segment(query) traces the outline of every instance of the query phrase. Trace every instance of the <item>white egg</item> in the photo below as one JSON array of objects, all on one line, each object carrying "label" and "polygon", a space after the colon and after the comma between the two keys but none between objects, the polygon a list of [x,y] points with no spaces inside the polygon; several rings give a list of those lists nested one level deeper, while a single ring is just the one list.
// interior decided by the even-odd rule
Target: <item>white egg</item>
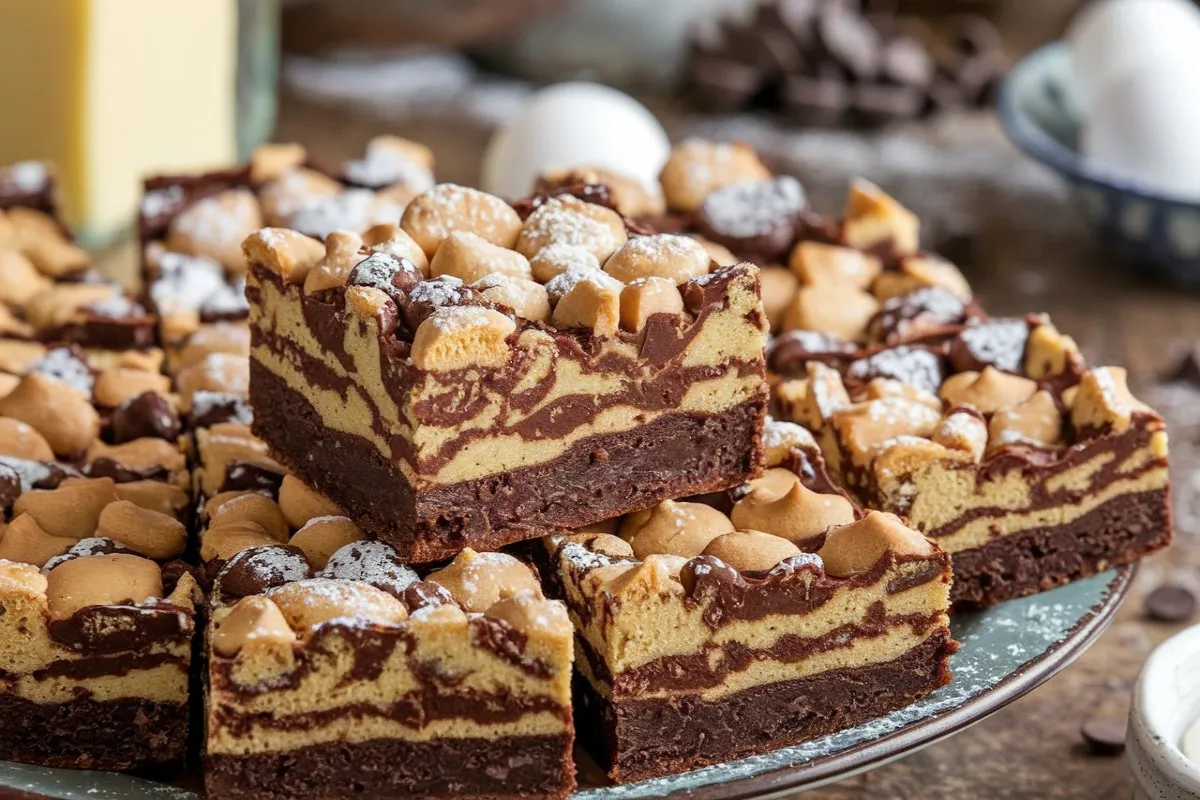
[{"label": "white egg", "polygon": [[1200,199],[1200,119],[1200,72],[1163,65],[1152,65],[1115,81],[1096,97],[1093,110],[1082,131],[1081,149],[1084,156],[1105,172],[1132,180],[1153,191],[1184,199]]},{"label": "white egg", "polygon": [[1200,50],[1200,12],[1190,0],[1098,0],[1087,6],[1073,21],[1066,37],[1072,51],[1073,97],[1084,119],[1091,114],[1097,99],[1109,85],[1136,71],[1157,64],[1177,64],[1181,70],[1191,69]]},{"label": "white egg", "polygon": [[537,177],[548,170],[586,165],[605,168],[640,181],[649,188],[657,187],[657,175],[670,154],[670,143],[664,130],[651,112],[626,94],[597,84],[573,82],[552,86],[536,93],[526,105],[493,134],[483,158],[481,186],[484,190],[506,198],[516,198],[528,194]]}]

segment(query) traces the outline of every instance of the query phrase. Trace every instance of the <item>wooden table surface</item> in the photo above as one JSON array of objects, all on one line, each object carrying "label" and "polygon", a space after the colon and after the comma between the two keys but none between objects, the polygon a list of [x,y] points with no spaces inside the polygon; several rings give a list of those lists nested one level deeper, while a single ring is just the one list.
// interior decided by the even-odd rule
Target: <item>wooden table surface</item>
[{"label": "wooden table surface", "polygon": [[[1178,539],[1173,549],[1144,563],[1133,595],[1112,627],[1095,646],[1056,678],[978,725],[896,763],[805,795],[806,800],[859,800],[863,798],[957,799],[1074,798],[1128,800],[1132,783],[1124,758],[1088,756],[1079,733],[1080,724],[1097,713],[1124,717],[1139,668],[1153,646],[1180,628],[1147,621],[1142,615],[1142,594],[1167,579],[1193,584],[1200,561],[1195,515],[1200,513],[1200,480],[1192,480],[1200,449],[1200,390],[1159,386],[1156,379],[1200,336],[1200,297],[1139,279],[1131,270],[1114,262],[1077,217],[1070,201],[1053,177],[1014,152],[990,117],[954,119],[878,137],[827,133],[799,135],[758,120],[690,119],[665,110],[673,137],[691,133],[751,140],[781,168],[802,178],[818,210],[836,210],[847,179],[859,175],[874,179],[923,216],[926,243],[942,249],[961,266],[991,313],[1050,312],[1059,328],[1074,336],[1091,362],[1126,365],[1136,392],[1162,410],[1170,423]],[[319,161],[333,163],[358,154],[370,135],[387,131],[429,143],[437,154],[439,179],[468,183],[477,181],[479,160],[489,132],[486,124],[454,117],[411,118],[320,107],[285,96],[276,139],[304,142]]]}]

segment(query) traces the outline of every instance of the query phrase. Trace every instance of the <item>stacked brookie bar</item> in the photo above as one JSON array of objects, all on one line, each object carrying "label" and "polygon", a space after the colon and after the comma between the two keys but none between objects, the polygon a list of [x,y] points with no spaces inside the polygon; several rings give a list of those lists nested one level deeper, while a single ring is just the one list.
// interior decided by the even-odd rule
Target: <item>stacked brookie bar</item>
[{"label": "stacked brookie bar", "polygon": [[169,380],[160,373],[162,352],[146,345],[153,339],[153,320],[114,285],[99,278],[54,216],[50,179],[42,165],[27,164],[0,173],[0,506],[4,521],[0,540],[0,758],[60,766],[122,769],[183,759],[189,731],[188,679],[199,590],[179,559],[187,549],[188,470],[176,440],[180,427]]}]

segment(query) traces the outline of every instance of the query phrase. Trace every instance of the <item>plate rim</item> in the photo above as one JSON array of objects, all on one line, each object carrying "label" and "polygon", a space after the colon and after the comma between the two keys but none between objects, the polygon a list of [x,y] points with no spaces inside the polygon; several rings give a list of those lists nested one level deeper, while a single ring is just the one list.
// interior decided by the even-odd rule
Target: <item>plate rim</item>
[{"label": "plate rim", "polygon": [[836,782],[902,758],[980,722],[1054,677],[1087,650],[1111,624],[1133,585],[1139,563],[1116,567],[1103,595],[1061,640],[1051,645],[1039,656],[1024,664],[978,695],[955,707],[919,720],[881,737],[808,762],[726,782],[680,789],[660,796],[667,798],[687,797],[691,800],[766,800]]}]

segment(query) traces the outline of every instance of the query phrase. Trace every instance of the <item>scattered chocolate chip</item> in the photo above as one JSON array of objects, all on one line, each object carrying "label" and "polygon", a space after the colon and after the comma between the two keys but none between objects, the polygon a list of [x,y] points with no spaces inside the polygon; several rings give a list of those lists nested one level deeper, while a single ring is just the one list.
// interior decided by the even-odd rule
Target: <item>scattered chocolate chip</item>
[{"label": "scattered chocolate chip", "polygon": [[245,296],[245,283],[243,279],[235,284],[222,286],[207,296],[199,307],[200,320],[205,323],[224,321],[233,321],[246,318],[249,313],[249,304]]},{"label": "scattered chocolate chip", "polygon": [[219,491],[257,491],[264,490],[276,497],[283,479],[282,474],[258,465],[244,462],[235,462],[227,465],[225,478]]},{"label": "scattered chocolate chip", "polygon": [[444,605],[452,605],[456,604],[452,594],[446,588],[435,582],[429,581],[418,581],[409,585],[404,591],[401,599],[410,613],[424,607],[436,607]]},{"label": "scattered chocolate chip", "polygon": [[105,537],[89,537],[78,541],[67,552],[49,559],[43,566],[41,570],[43,574],[47,574],[61,564],[76,558],[101,555],[120,554],[130,554],[139,555],[136,551],[112,539]]},{"label": "scattered chocolate chip", "polygon": [[179,435],[182,429],[178,414],[164,397],[152,391],[147,391],[125,402],[112,413],[111,424],[114,442],[118,444],[145,437],[161,438],[173,442]]},{"label": "scattered chocolate chip", "polygon": [[419,580],[417,573],[401,560],[391,546],[377,541],[358,541],[346,545],[334,552],[320,573],[319,577],[360,581],[365,582],[403,601],[406,590]]},{"label": "scattered chocolate chip", "polygon": [[487,305],[475,291],[454,276],[444,275],[418,283],[409,292],[403,311],[404,323],[408,330],[415,332],[421,323],[438,309],[444,307],[480,305]]},{"label": "scattered chocolate chip", "polygon": [[7,464],[0,463],[0,513],[7,517],[15,500],[20,496],[22,487],[20,477],[15,469]]},{"label": "scattered chocolate chip", "polygon": [[936,394],[942,384],[945,372],[941,357],[930,349],[907,345],[899,345],[851,362],[846,369],[846,378],[865,384],[876,378],[890,378],[902,381],[922,390]]},{"label": "scattered chocolate chip", "polygon": [[696,225],[702,236],[727,247],[740,257],[762,264],[778,263],[790,250],[795,238],[798,215],[806,208],[806,195],[799,181],[789,176],[781,176],[768,180],[732,184],[709,194],[697,214]]},{"label": "scattered chocolate chip", "polygon": [[867,331],[873,342],[893,344],[962,323],[966,313],[966,305],[959,297],[944,289],[937,287],[926,287],[886,301],[868,324]]},{"label": "scattered chocolate chip", "polygon": [[101,457],[96,459],[84,468],[84,473],[88,476],[94,478],[110,478],[116,483],[125,483],[142,480],[165,480],[169,478],[169,472],[166,467],[159,465],[152,465],[139,469],[132,469],[109,457]]},{"label": "scattered chocolate chip", "polygon": [[850,356],[858,351],[858,347],[853,343],[819,331],[795,330],[785,332],[771,340],[766,350],[766,358],[771,370],[781,375],[796,376],[802,374],[806,361],[818,361],[835,366],[846,362]]},{"label": "scattered chocolate chip", "polygon": [[207,428],[220,423],[233,422],[248,425],[253,422],[253,411],[245,399],[229,393],[200,390],[193,395],[191,408],[188,414],[188,427],[192,430]]},{"label": "scattered chocolate chip", "polygon": [[1098,717],[1086,721],[1081,727],[1081,734],[1091,753],[1098,756],[1113,756],[1118,755],[1124,751],[1127,728],[1127,720],[1123,717]]},{"label": "scattered chocolate chip", "polygon": [[347,278],[347,286],[372,287],[381,290],[400,303],[403,294],[407,293],[424,278],[418,267],[407,259],[382,252],[374,252],[354,267]]},{"label": "scattered chocolate chip", "polygon": [[303,551],[298,547],[280,544],[253,547],[240,551],[227,561],[215,578],[213,589],[215,597],[224,603],[252,595],[259,594],[268,589],[311,577],[312,569]]},{"label": "scattered chocolate chip", "polygon": [[1194,593],[1186,587],[1175,584],[1166,584],[1156,588],[1147,595],[1144,602],[1144,611],[1146,616],[1153,620],[1168,623],[1177,623],[1189,621],[1195,614],[1197,609],[1197,599]]},{"label": "scattered chocolate chip", "polygon": [[950,360],[955,371],[980,371],[987,366],[992,366],[1002,371],[1019,374],[1023,372],[1024,358],[1029,332],[1029,323],[1024,319],[1000,318],[968,324],[951,343]]},{"label": "scattered chocolate chip", "polygon": [[532,194],[515,202],[513,206],[523,221],[535,210],[551,198],[566,195],[572,196],[582,201],[602,206],[617,211],[616,201],[609,186],[602,183],[589,182],[578,179],[578,173],[568,173],[566,181],[557,182],[551,181],[543,177],[539,179]]}]

